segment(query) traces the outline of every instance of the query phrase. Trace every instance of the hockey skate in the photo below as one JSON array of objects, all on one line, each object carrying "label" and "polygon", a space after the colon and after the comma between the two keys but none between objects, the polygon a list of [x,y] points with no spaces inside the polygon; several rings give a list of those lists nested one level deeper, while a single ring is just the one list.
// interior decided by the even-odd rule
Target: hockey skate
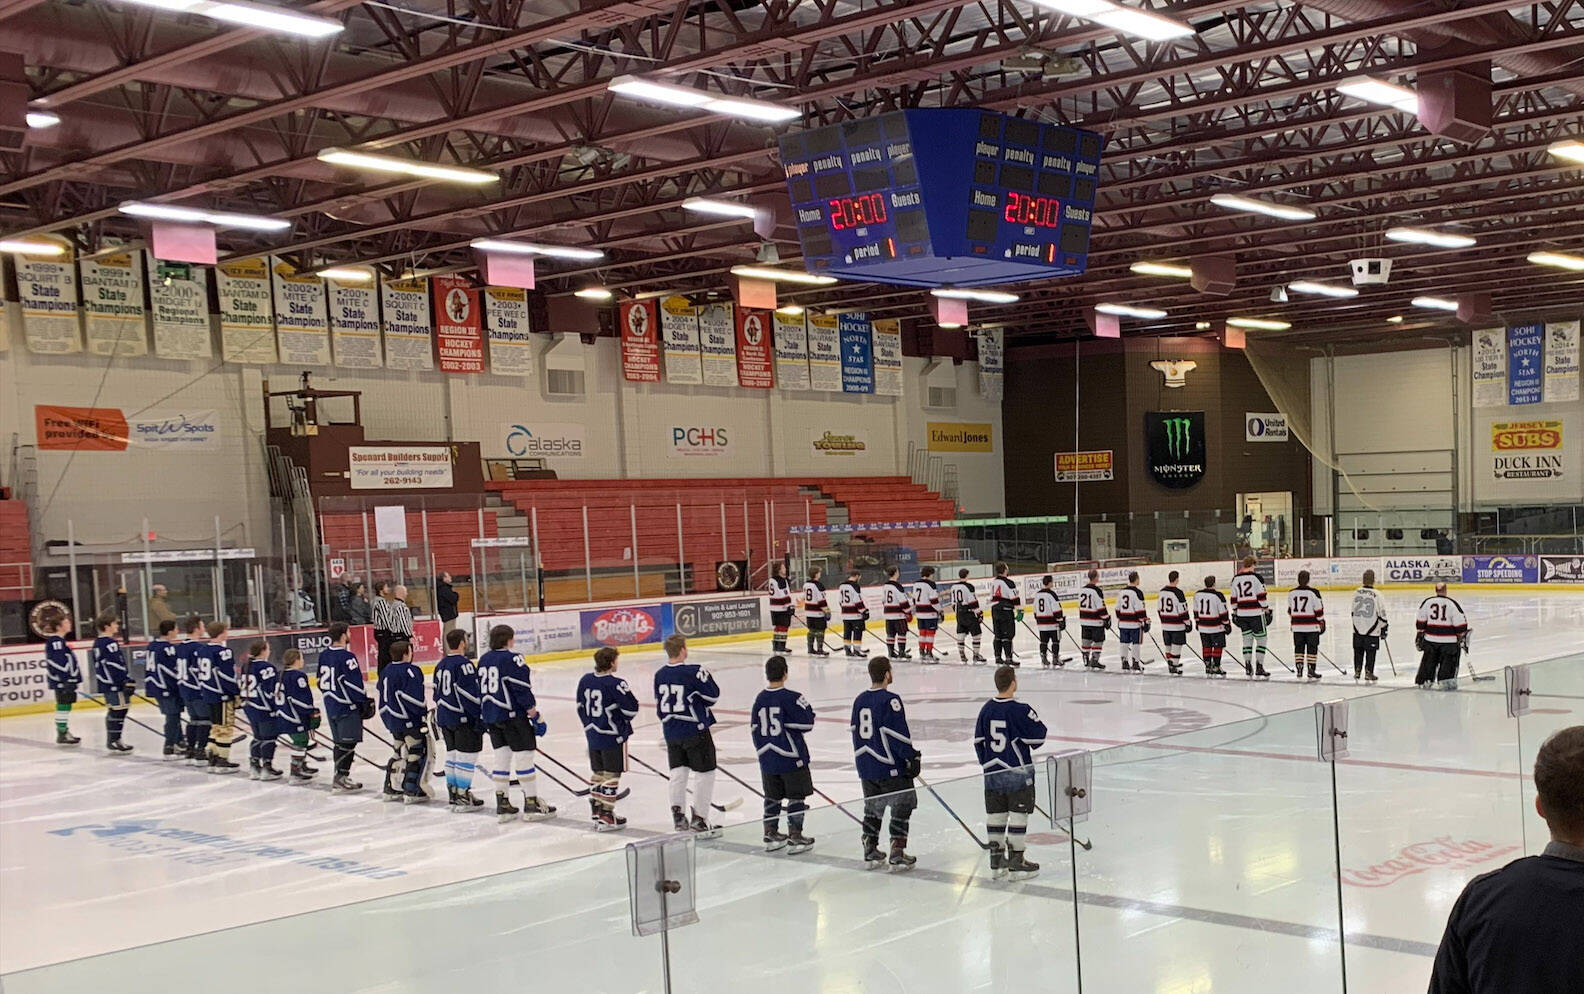
[{"label": "hockey skate", "polygon": [[902,872],[913,869],[918,859],[905,851],[905,840],[900,839],[893,841],[888,861],[889,869],[893,872]]},{"label": "hockey skate", "polygon": [[812,848],[815,842],[813,837],[804,836],[801,832],[794,830],[788,835],[788,855],[798,855]]},{"label": "hockey skate", "polygon": [[391,784],[388,776],[382,785],[381,796],[381,800],[387,802],[400,802],[403,797],[402,791]]},{"label": "hockey skate", "polygon": [[306,763],[300,759],[294,758],[291,763],[289,774],[292,783],[305,783],[311,780],[315,771],[311,772]]},{"label": "hockey skate", "polygon": [[1322,678],[1315,665],[1311,664],[1308,667],[1308,681],[1313,682],[1318,682]]},{"label": "hockey skate", "polygon": [[1171,676],[1180,676],[1184,675],[1183,667],[1179,664],[1174,662],[1168,662],[1168,671]]},{"label": "hockey skate", "polygon": [[786,847],[788,843],[788,836],[782,833],[777,829],[767,829],[763,836],[764,847],[766,852],[774,852]]},{"label": "hockey skate", "polygon": [[339,793],[355,793],[363,790],[363,785],[359,782],[352,780],[350,776],[346,775],[337,775],[334,779],[332,785],[333,790]]},{"label": "hockey skate", "polygon": [[989,865],[992,879],[999,879],[1005,874],[1004,861],[1004,846],[998,842],[990,842],[989,847]]},{"label": "hockey skate", "polygon": [[689,831],[689,824],[686,816],[681,808],[674,805],[671,809],[673,820],[673,827],[676,832],[681,833]]},{"label": "hockey skate", "polygon": [[510,801],[509,797],[505,791],[496,791],[496,813],[499,821],[504,823],[515,819],[520,813],[519,809]]},{"label": "hockey skate", "polygon": [[261,764],[259,760],[250,758],[249,764],[250,774],[249,779],[256,781],[260,779],[261,775]]},{"label": "hockey skate", "polygon": [[1254,679],[1269,679],[1271,675],[1264,667],[1262,663],[1257,663],[1254,671],[1252,675]]},{"label": "hockey skate", "polygon": [[268,782],[280,780],[284,776],[283,772],[269,764],[261,764],[259,780]]},{"label": "hockey skate", "polygon": [[172,761],[181,757],[176,746],[168,744],[162,748],[162,761]]},{"label": "hockey skate", "polygon": [[223,775],[236,773],[240,769],[239,764],[215,755],[208,758],[208,773]]},{"label": "hockey skate", "polygon": [[1364,679],[1367,682],[1378,682],[1378,678],[1373,671],[1370,671],[1365,674]]},{"label": "hockey skate", "polygon": [[63,745],[70,746],[77,745],[81,742],[80,738],[72,734],[67,730],[58,728],[55,743],[58,745]]},{"label": "hockey skate", "polygon": [[1040,868],[1039,864],[1028,861],[1023,852],[1014,850],[1008,853],[1006,860],[1006,871],[1013,880],[1026,880],[1036,876]]},{"label": "hockey skate", "polygon": [[464,788],[450,788],[453,792],[450,801],[450,810],[454,813],[462,813],[474,811],[483,806],[484,801],[472,794],[470,789]]},{"label": "hockey skate", "polygon": [[107,742],[106,747],[109,752],[119,754],[125,754],[133,751],[133,747],[125,743],[118,739]]},{"label": "hockey skate", "polygon": [[404,790],[402,794],[403,803],[408,805],[417,804],[423,804],[429,802],[431,798],[429,794],[424,791],[422,787],[418,787],[410,790]]},{"label": "hockey skate", "polygon": [[694,811],[688,827],[699,839],[710,839],[718,837],[721,833],[721,826],[710,824],[705,818]]},{"label": "hockey skate", "polygon": [[592,820],[593,829],[597,832],[617,831],[624,827],[627,819],[615,816],[613,812],[608,810],[602,810],[593,815]]},{"label": "hockey skate", "polygon": [[973,662],[981,664],[988,662],[988,660],[981,653],[976,650],[973,654],[972,657]]},{"label": "hockey skate", "polygon": [[1106,669],[1103,663],[1096,659],[1091,660],[1086,660],[1084,664],[1086,669],[1097,671],[1102,671]]},{"label": "hockey skate", "polygon": [[526,821],[541,821],[554,817],[557,810],[554,806],[542,801],[536,796],[529,797],[525,795],[522,811],[522,818]]},{"label": "hockey skate", "polygon": [[886,861],[886,856],[879,848],[876,840],[865,839],[863,857],[865,871],[885,865]]}]

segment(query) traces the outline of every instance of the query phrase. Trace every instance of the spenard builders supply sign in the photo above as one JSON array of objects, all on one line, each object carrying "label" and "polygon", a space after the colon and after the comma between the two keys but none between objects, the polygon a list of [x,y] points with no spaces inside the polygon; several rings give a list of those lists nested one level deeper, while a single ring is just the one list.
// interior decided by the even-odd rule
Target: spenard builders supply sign
[{"label": "spenard builders supply sign", "polygon": [[353,490],[440,489],[453,487],[453,470],[450,448],[445,446],[351,446],[349,450],[349,482]]}]

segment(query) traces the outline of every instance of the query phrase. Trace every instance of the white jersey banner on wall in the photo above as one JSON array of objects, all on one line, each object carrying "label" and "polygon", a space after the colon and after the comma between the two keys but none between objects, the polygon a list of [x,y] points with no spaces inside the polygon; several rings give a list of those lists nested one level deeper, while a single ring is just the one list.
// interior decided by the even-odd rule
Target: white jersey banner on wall
[{"label": "white jersey banner on wall", "polygon": [[842,392],[841,353],[839,318],[834,315],[817,315],[809,314],[807,320],[808,359],[810,387],[814,391]]},{"label": "white jersey banner on wall", "polygon": [[335,365],[348,368],[379,368],[383,365],[381,343],[381,329],[376,288],[371,280],[366,282],[348,282],[326,279],[333,353]]},{"label": "white jersey banner on wall", "polygon": [[874,394],[881,396],[901,396],[903,392],[902,353],[900,322],[895,319],[876,319],[871,324],[873,351]]},{"label": "white jersey banner on wall", "polygon": [[209,359],[213,354],[207,267],[187,264],[167,265],[164,272],[160,272],[160,262],[145,252],[144,264],[147,275],[155,354],[164,358],[187,359]]},{"label": "white jersey banner on wall", "polygon": [[79,266],[86,346],[90,355],[142,356],[147,353],[143,279],[143,253],[128,252],[81,260]]},{"label": "white jersey banner on wall", "polygon": [[718,303],[699,307],[698,321],[703,385],[733,387],[738,386],[734,314],[732,304]]},{"label": "white jersey banner on wall", "polygon": [[484,287],[482,293],[488,354],[489,372],[500,375],[531,376],[534,371],[533,354],[525,289],[509,287]]},{"label": "white jersey banner on wall", "polygon": [[775,349],[776,382],[784,389],[797,390],[810,390],[810,373],[808,361],[808,341],[804,314],[787,315],[778,311],[773,313],[773,334]]},{"label": "white jersey banner on wall", "polygon": [[434,368],[433,334],[428,281],[424,279],[410,280],[388,280],[381,283],[381,297],[387,367],[392,369],[428,371]]},{"label": "white jersey banner on wall", "polygon": [[1472,403],[1474,407],[1490,407],[1505,405],[1507,398],[1507,385],[1506,330],[1502,328],[1475,330],[1472,335]]},{"label": "white jersey banner on wall", "polygon": [[331,365],[327,306],[323,280],[316,276],[299,276],[290,264],[277,259],[272,261],[271,275],[280,363],[291,365]]},{"label": "white jersey banner on wall", "polygon": [[1578,401],[1580,394],[1580,321],[1549,323],[1545,327],[1544,379],[1543,398],[1545,403]]},{"label": "white jersey banner on wall", "polygon": [[272,364],[277,360],[269,268],[261,258],[219,264],[215,269],[222,359],[227,362],[262,364]]},{"label": "white jersey banner on wall", "polygon": [[16,273],[24,339],[29,351],[38,354],[77,354],[83,349],[79,324],[76,267],[70,246],[61,241],[66,250],[63,255],[49,258],[30,257],[18,254],[11,256]]},{"label": "white jersey banner on wall", "polygon": [[1003,395],[1003,332],[999,329],[984,329],[978,333],[980,394],[985,400],[1000,401]]},{"label": "white jersey banner on wall", "polygon": [[681,384],[699,384],[703,382],[700,357],[698,311],[685,297],[671,296],[661,300],[660,317],[663,341],[664,376],[667,382]]}]

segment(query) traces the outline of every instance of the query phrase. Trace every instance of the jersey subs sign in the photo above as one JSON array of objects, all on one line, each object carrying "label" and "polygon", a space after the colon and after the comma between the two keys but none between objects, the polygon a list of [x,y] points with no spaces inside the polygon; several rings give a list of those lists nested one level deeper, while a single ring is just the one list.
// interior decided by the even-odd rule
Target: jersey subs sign
[{"label": "jersey subs sign", "polygon": [[1150,474],[1160,485],[1174,489],[1184,489],[1196,484],[1204,477],[1207,457],[1205,412],[1145,412],[1146,458]]}]

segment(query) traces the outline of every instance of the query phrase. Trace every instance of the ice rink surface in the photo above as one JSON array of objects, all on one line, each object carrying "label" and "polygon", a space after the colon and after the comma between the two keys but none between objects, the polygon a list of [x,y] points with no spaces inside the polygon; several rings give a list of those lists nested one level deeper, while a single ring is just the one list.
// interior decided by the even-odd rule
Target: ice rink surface
[{"label": "ice rink surface", "polygon": [[[752,824],[700,845],[703,921],[672,938],[679,991],[768,982],[785,991],[992,990],[1037,980],[1041,990],[1073,991],[1074,871],[1086,990],[1202,992],[1335,990],[1339,983],[1330,768],[1313,760],[1313,716],[1313,701],[1408,686],[1416,663],[1411,616],[1423,593],[1388,593],[1397,676],[1382,653],[1379,686],[1357,685],[1323,661],[1320,684],[1298,683],[1277,663],[1270,682],[1204,679],[1190,656],[1187,677],[1167,678],[1157,655],[1143,677],[1116,673],[1116,643],[1107,642],[1105,674],[1039,670],[1033,637],[1020,629],[1021,697],[1036,706],[1053,733],[1046,749],[1107,750],[1095,757],[1095,814],[1078,828],[1094,850],[1077,854],[1036,814],[1029,855],[1045,866],[1038,879],[1015,885],[989,881],[981,854],[930,795],[921,791],[911,846],[920,866],[909,875],[863,873],[855,825],[838,809],[810,814],[816,849],[798,858],[762,854]],[[29,968],[205,933],[201,948],[237,969],[234,990],[422,991],[450,982],[493,992],[549,979],[610,991],[659,990],[657,942],[628,939],[622,859],[571,860],[670,829],[664,782],[641,769],[626,775],[628,832],[594,834],[583,802],[541,778],[541,796],[561,808],[556,820],[531,824],[378,801],[378,770],[359,762],[362,795],[215,776],[159,760],[156,736],[129,725],[130,758],[104,754],[102,711],[80,702],[71,719],[81,747],[56,748],[49,714],[0,721],[0,969],[14,994],[110,982],[123,994],[156,989],[153,965],[194,942],[132,951],[50,971]],[[1516,724],[1505,717],[1500,681],[1473,683],[1466,674],[1456,694],[1406,692],[1354,703],[1351,758],[1337,767],[1349,976],[1356,990],[1422,990],[1448,907],[1468,878],[1542,846],[1534,819],[1523,819]],[[946,637],[942,665],[898,664],[894,689],[904,697],[927,777],[977,831],[983,818],[970,741],[977,708],[992,692],[990,666],[962,666]],[[1581,652],[1584,595],[1461,591],[1474,630],[1472,664],[1480,673]],[[860,666],[839,657],[818,663],[795,652],[790,681],[820,712],[812,744],[816,786],[843,802],[859,795],[845,724],[853,695],[868,684]],[[722,765],[758,786],[746,714],[761,681],[768,640],[694,649],[723,686],[716,733]],[[585,752],[570,698],[584,662],[534,666],[550,754],[581,771]],[[663,766],[650,680],[659,652],[624,652],[621,668],[645,704],[631,750]],[[1537,689],[1535,729],[1578,723],[1584,695]],[[1333,592],[1325,652],[1350,670],[1345,593]],[[727,824],[755,821],[759,799],[722,776],[716,800],[744,799]],[[244,965],[262,944],[296,953],[254,977]],[[578,972],[613,941],[626,953],[592,975]],[[369,944],[354,960],[320,954],[337,941]],[[1270,647],[1290,663],[1291,641],[1279,616]],[[313,915],[305,913],[404,893],[408,897]],[[366,739],[362,753],[383,762],[386,748]],[[131,715],[155,724],[146,705]]]}]

